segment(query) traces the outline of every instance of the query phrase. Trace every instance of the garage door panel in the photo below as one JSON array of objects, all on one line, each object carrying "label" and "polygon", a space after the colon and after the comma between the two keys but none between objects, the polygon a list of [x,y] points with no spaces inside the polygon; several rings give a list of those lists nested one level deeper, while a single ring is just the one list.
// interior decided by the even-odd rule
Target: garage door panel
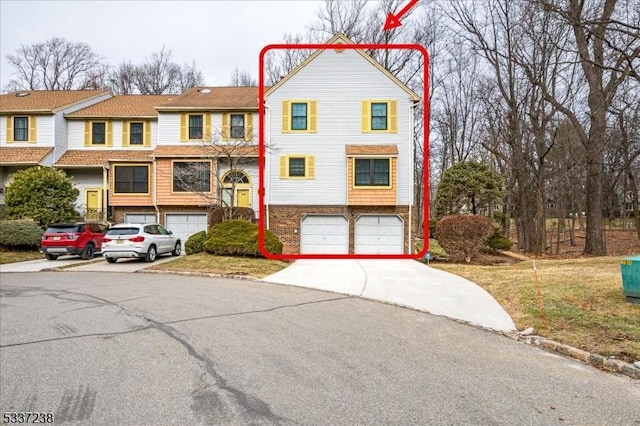
[{"label": "garage door panel", "polygon": [[129,213],[124,215],[125,223],[156,223],[156,214],[145,214],[133,213]]},{"label": "garage door panel", "polygon": [[168,229],[181,240],[183,245],[190,236],[198,232],[207,230],[207,214],[166,214],[166,228]]},{"label": "garage door panel", "polygon": [[398,216],[392,215],[365,215],[359,217],[355,223],[355,243],[354,245],[356,254],[403,254],[404,229],[403,222]]},{"label": "garage door panel", "polygon": [[300,252],[306,254],[347,254],[349,250],[349,232],[348,221],[344,216],[338,215],[310,215],[304,217],[301,222],[301,237]]}]

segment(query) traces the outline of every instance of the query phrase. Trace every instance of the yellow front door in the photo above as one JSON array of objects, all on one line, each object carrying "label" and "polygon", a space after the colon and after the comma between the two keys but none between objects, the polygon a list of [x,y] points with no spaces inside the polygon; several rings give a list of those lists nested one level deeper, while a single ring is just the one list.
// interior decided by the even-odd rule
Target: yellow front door
[{"label": "yellow front door", "polygon": [[236,196],[236,205],[239,207],[250,207],[250,190],[248,189],[237,189]]},{"label": "yellow front door", "polygon": [[96,220],[100,219],[100,191],[96,190],[87,190],[86,193],[86,216],[85,214],[87,220]]}]

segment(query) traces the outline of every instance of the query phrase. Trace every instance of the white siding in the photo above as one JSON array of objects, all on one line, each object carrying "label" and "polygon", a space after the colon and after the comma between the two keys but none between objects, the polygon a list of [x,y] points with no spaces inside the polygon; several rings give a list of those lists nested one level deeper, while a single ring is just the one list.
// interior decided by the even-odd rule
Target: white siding
[{"label": "white siding", "polygon": [[[397,85],[386,75],[353,50],[346,50],[342,53],[336,53],[332,48],[324,51],[270,95],[267,101],[268,114],[267,118],[270,131],[267,142],[269,147],[268,204],[318,204],[318,195],[322,194],[322,205],[346,205],[346,161],[345,144],[394,144],[398,146],[398,205],[410,203],[412,190],[411,137],[411,100],[409,94]],[[361,133],[361,101],[370,99],[397,100],[397,133]],[[317,134],[293,133],[282,133],[282,100],[313,100],[317,102]],[[279,179],[279,169],[278,156],[289,154],[305,154],[315,156],[315,180],[289,180]]]},{"label": "white siding", "polygon": [[158,145],[173,145],[180,144],[180,113],[173,113],[159,112],[158,117]]},{"label": "white siding", "polygon": [[[158,118],[158,145],[173,145],[182,144],[186,146],[193,145],[199,145],[202,141],[197,141],[181,142],[180,137],[180,113],[172,113],[160,112]],[[213,140],[220,141],[222,125],[222,112],[213,112],[211,115],[211,131]],[[252,123],[254,140],[257,144],[258,136],[258,113],[252,113]]]},{"label": "white siding", "polygon": [[73,150],[84,149],[84,120],[67,120],[67,131],[68,149]]},{"label": "white siding", "polygon": [[[36,144],[28,144],[24,146],[49,147],[54,147],[54,115],[37,115],[36,118]],[[19,146],[14,143],[9,146]]]},{"label": "white siding", "polygon": [[102,188],[103,182],[102,168],[97,168],[95,169],[68,169],[64,170],[71,179],[74,186],[80,192],[76,201],[76,210],[83,216],[85,212],[84,208],[86,204],[85,194],[85,190],[89,188],[94,189]]},{"label": "white siding", "polygon": [[[7,130],[6,132],[7,115],[2,115],[0,118],[0,146],[7,147],[54,147],[54,136],[53,138],[54,126],[53,115],[36,115],[36,143],[22,142],[15,142],[7,143]],[[27,113],[18,115],[31,115]]]},{"label": "white siding", "polygon": [[55,138],[54,147],[54,157],[53,159],[54,163],[66,152],[67,148],[67,122],[63,114],[59,112],[54,115],[54,140]]},{"label": "white siding", "polygon": [[[106,100],[112,97],[112,93],[107,93],[99,97],[81,102],[70,107],[59,111],[55,113],[54,132],[55,141],[54,156],[53,161],[57,162],[60,157],[69,149],[67,137],[68,133],[68,122],[64,117],[65,115],[72,113],[86,107]],[[83,136],[84,129],[81,136]]]},{"label": "white siding", "polygon": [[0,146],[7,146],[6,133],[6,129],[7,129],[6,125],[7,119],[7,115],[0,115]]}]

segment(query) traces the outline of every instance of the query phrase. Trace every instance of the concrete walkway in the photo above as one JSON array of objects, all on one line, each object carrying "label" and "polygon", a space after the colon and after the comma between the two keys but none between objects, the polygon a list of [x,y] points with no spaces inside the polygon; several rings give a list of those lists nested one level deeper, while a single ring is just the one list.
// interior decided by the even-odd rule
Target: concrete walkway
[{"label": "concrete walkway", "polygon": [[262,281],[317,289],[388,302],[443,316],[461,320],[484,327],[500,331],[511,331],[515,329],[515,324],[511,318],[489,293],[470,281],[452,274],[432,268],[415,260],[403,259],[365,259],[361,260],[341,259],[326,259],[310,260],[305,259],[296,261],[291,265],[283,270],[262,279]]}]

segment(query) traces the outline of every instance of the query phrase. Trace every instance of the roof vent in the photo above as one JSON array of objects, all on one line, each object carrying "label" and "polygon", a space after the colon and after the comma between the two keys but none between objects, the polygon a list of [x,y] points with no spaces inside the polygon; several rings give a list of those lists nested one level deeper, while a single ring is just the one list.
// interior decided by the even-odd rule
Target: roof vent
[{"label": "roof vent", "polygon": [[201,89],[200,92],[206,94],[208,94],[212,92],[211,89],[205,88],[203,89]]},{"label": "roof vent", "polygon": [[19,92],[14,96],[19,97],[25,97],[30,95],[30,93],[28,92]]}]

